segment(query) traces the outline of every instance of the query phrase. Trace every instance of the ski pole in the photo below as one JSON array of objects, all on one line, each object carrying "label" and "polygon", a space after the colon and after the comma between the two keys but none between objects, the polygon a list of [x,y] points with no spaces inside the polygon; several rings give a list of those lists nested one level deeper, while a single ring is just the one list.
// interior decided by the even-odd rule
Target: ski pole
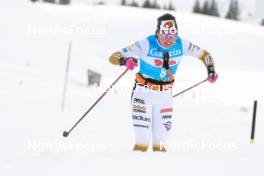
[{"label": "ski pole", "polygon": [[63,134],[64,137],[68,137],[71,132],[84,118],[95,106],[108,92],[121,78],[122,77],[127,73],[128,69],[127,69],[112,83],[106,90],[96,101],[83,115],[73,126],[69,131],[64,131]]},{"label": "ski pole", "polygon": [[191,89],[198,86],[199,85],[207,81],[209,79],[207,78],[203,80],[188,88],[183,90],[183,91],[180,92],[174,95],[173,98],[178,96]]}]

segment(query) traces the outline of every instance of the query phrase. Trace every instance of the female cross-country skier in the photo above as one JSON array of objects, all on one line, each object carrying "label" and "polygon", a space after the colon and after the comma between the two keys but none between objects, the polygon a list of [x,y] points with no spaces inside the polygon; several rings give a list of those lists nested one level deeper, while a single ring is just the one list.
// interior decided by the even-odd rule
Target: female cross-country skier
[{"label": "female cross-country skier", "polygon": [[215,71],[213,59],[209,52],[178,36],[178,29],[175,17],[170,14],[164,14],[157,19],[157,27],[155,35],[151,35],[142,40],[136,42],[130,46],[126,47],[119,51],[115,52],[110,56],[109,61],[115,65],[125,66],[130,70],[132,70],[139,65],[139,71],[136,75],[136,82],[133,90],[131,106],[133,124],[135,135],[135,144],[133,150],[143,152],[147,150],[150,142],[152,138],[152,147],[153,151],[166,152],[166,144],[171,127],[173,111],[173,100],[171,88],[172,88],[174,81],[174,76],[183,56],[193,56],[201,60],[207,68],[208,76],[208,81],[212,83],[216,81],[217,75]]}]

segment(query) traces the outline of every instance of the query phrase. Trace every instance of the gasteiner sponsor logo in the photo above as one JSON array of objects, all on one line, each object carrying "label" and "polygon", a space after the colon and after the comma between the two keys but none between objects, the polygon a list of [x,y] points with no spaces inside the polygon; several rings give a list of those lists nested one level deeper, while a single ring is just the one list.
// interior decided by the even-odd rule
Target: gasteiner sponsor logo
[{"label": "gasteiner sponsor logo", "polygon": [[[163,57],[163,53],[156,48],[154,48],[150,49],[150,53],[149,51],[150,56],[157,57],[163,58],[161,57]],[[169,51],[169,56],[172,57],[178,56],[182,54],[181,50],[179,49],[173,49]]]}]

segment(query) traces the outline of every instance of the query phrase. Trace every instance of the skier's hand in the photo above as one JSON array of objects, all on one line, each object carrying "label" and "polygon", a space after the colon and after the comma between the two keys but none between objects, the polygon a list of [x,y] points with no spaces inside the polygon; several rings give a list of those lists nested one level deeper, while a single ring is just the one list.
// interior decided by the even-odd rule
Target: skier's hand
[{"label": "skier's hand", "polygon": [[218,75],[215,71],[214,65],[213,67],[212,65],[207,67],[208,74],[208,78],[207,78],[210,83],[214,83],[218,78]]},{"label": "skier's hand", "polygon": [[137,62],[135,61],[137,60],[131,57],[130,57],[125,60],[125,64],[124,65],[128,68],[126,69],[132,70],[137,66],[138,66]]}]

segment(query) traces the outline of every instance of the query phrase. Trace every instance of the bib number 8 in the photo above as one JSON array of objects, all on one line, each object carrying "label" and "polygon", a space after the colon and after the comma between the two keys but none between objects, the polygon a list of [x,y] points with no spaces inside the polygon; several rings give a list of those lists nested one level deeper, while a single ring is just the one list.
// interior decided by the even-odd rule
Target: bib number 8
[{"label": "bib number 8", "polygon": [[162,68],[160,75],[160,77],[164,78],[165,77],[167,73],[165,68]]}]

